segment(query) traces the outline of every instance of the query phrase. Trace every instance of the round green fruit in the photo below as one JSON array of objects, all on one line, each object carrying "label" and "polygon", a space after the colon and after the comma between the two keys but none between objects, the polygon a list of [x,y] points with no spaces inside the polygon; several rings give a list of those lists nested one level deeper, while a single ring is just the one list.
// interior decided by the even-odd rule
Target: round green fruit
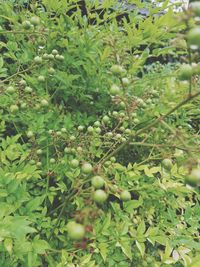
[{"label": "round green fruit", "polygon": [[116,158],[115,157],[111,157],[110,160],[112,163],[116,162]]},{"label": "round green fruit", "polygon": [[61,132],[66,133],[67,131],[67,129],[63,127],[62,129],[61,127]]},{"label": "round green fruit", "polygon": [[88,174],[92,172],[93,168],[91,164],[89,163],[85,163],[82,165],[82,169],[83,173]]},{"label": "round green fruit", "polygon": [[196,27],[194,28],[193,28],[189,31],[187,35],[187,39],[189,44],[192,45],[200,46],[200,27]]},{"label": "round green fruit", "polygon": [[40,103],[41,103],[41,106],[46,107],[49,105],[48,101],[46,99],[42,99]]},{"label": "round green fruit", "polygon": [[73,159],[72,161],[71,159],[70,166],[73,168],[77,168],[79,165],[79,161],[77,159]]},{"label": "round green fruit", "polygon": [[34,136],[33,132],[32,131],[28,131],[27,133],[27,137],[30,138]]},{"label": "round green fruit", "polygon": [[179,72],[179,79],[182,80],[190,80],[192,76],[193,72],[191,65],[187,64],[184,64],[180,67]]},{"label": "round green fruit", "polygon": [[82,240],[84,238],[85,234],[85,230],[84,226],[75,222],[71,222],[67,224],[68,237],[69,235],[70,239],[75,240]]},{"label": "round green fruit", "polygon": [[42,57],[38,56],[37,56],[34,58],[34,62],[38,64],[38,63],[42,63]]},{"label": "round green fruit", "polygon": [[126,87],[130,84],[130,80],[128,78],[124,77],[123,79],[122,77],[122,83],[124,87]]},{"label": "round green fruit", "polygon": [[83,131],[84,130],[84,126],[80,126],[82,125],[78,126],[78,131]]},{"label": "round green fruit", "polygon": [[38,81],[40,82],[44,82],[45,81],[45,77],[41,75],[39,76],[38,77]]},{"label": "round green fruit", "polygon": [[36,151],[37,155],[41,155],[43,153],[42,149],[39,149]]},{"label": "round green fruit", "polygon": [[200,2],[196,1],[190,4],[190,9],[192,10],[195,15],[200,17]]},{"label": "round green fruit", "polygon": [[131,200],[131,195],[129,191],[125,190],[121,192],[120,195],[120,199],[125,202]]},{"label": "round green fruit", "polygon": [[54,74],[55,73],[55,69],[51,67],[51,68],[48,69],[49,74]]},{"label": "round green fruit", "polygon": [[64,149],[65,154],[66,153],[67,154],[71,153],[71,148],[67,147]]},{"label": "round green fruit", "polygon": [[87,130],[89,133],[93,133],[94,132],[94,128],[91,126],[90,125],[87,129]]},{"label": "round green fruit", "polygon": [[25,80],[24,81],[23,79],[19,81],[19,84],[23,86],[25,86],[27,84]]},{"label": "round green fruit", "polygon": [[24,102],[23,101],[20,105],[21,109],[25,109],[27,106],[28,105]]},{"label": "round green fruit", "polygon": [[108,123],[110,120],[110,119],[106,114],[102,119],[102,120],[104,123]]},{"label": "round green fruit", "polygon": [[22,27],[26,30],[30,29],[31,28],[31,24],[30,21],[26,20],[22,22]]},{"label": "round green fruit", "polygon": [[162,167],[167,170],[170,171],[172,169],[173,165],[172,161],[170,161],[172,160],[167,158],[163,160],[162,163]]},{"label": "round green fruit", "polygon": [[6,90],[6,92],[11,93],[13,93],[17,90],[12,86],[8,86]]},{"label": "round green fruit", "polygon": [[96,133],[99,134],[101,133],[101,128],[100,127],[96,127],[95,130]]},{"label": "round green fruit", "polygon": [[94,126],[96,127],[100,127],[101,125],[102,124],[98,121],[95,121]]},{"label": "round green fruit", "polygon": [[52,52],[53,55],[58,55],[58,51],[55,49],[53,49]]},{"label": "round green fruit", "polygon": [[118,86],[114,84],[113,84],[110,89],[110,94],[113,95],[119,95],[121,91],[119,87],[120,86]]},{"label": "round green fruit", "polygon": [[36,165],[37,167],[41,167],[42,165],[42,163],[41,162],[37,162]]},{"label": "round green fruit", "polygon": [[24,91],[27,93],[31,93],[33,90],[31,87],[27,86],[24,88]]},{"label": "round green fruit", "polygon": [[103,187],[105,183],[104,179],[100,176],[95,176],[92,178],[92,182],[91,182],[93,187],[96,189],[99,189]]},{"label": "round green fruit", "polygon": [[107,200],[108,196],[104,190],[99,189],[95,191],[93,195],[93,199],[96,203],[101,204],[105,202]]},{"label": "round green fruit", "polygon": [[110,70],[111,70],[112,73],[118,75],[122,75],[126,73],[126,70],[120,65],[113,65]]},{"label": "round green fruit", "polygon": [[16,113],[19,109],[20,108],[16,105],[11,105],[10,108],[10,112],[12,113]]},{"label": "round green fruit", "polygon": [[198,169],[193,169],[190,175],[186,176],[185,181],[186,183],[192,186],[196,186],[200,184],[200,168],[196,168]]},{"label": "round green fruit", "polygon": [[32,16],[34,17],[31,17],[30,21],[32,25],[36,26],[40,24],[40,18],[36,16]]},{"label": "round green fruit", "polygon": [[56,55],[55,58],[60,61],[63,61],[64,60],[64,56],[60,55]]},{"label": "round green fruit", "polygon": [[53,164],[57,161],[53,158],[50,158],[50,163]]}]

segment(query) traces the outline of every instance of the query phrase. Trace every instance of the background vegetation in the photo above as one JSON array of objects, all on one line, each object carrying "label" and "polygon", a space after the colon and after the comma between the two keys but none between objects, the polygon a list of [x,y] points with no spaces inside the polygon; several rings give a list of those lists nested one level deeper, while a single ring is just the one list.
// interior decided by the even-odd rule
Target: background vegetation
[{"label": "background vegetation", "polygon": [[[199,136],[200,114],[199,66],[200,30],[199,24],[200,8],[199,3],[195,3],[189,10],[182,13],[174,14],[171,7],[166,9],[168,1],[164,1],[161,7],[153,8],[149,5],[149,16],[145,18],[138,14],[136,8],[125,18],[123,9],[113,7],[115,1],[105,1],[100,8],[98,1],[86,1],[86,15],[71,1],[44,1],[0,1],[0,47],[1,51],[0,64],[0,140],[0,266],[9,267],[36,267],[40,266],[65,267],[130,267],[199,266],[199,195],[200,173],[199,164],[200,140]],[[147,8],[147,4],[131,1],[138,8]]]}]

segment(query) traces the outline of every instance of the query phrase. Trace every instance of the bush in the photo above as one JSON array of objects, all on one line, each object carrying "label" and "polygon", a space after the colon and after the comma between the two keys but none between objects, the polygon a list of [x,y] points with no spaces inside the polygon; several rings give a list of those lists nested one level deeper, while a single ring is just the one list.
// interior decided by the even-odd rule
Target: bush
[{"label": "bush", "polygon": [[[149,17],[145,19],[133,12],[129,14],[129,23],[125,20],[118,23],[115,18],[119,13],[118,9],[110,14],[111,1],[104,2],[104,13],[103,17],[93,12],[93,4],[87,3],[88,17],[82,17],[78,8],[71,17],[66,14],[73,6],[65,1],[45,1],[30,3],[28,11],[23,2],[17,5],[9,1],[1,4],[1,42],[0,75],[2,79],[1,85],[0,158],[0,254],[0,266],[22,266],[26,267],[47,266],[111,267],[116,266],[189,266],[196,267],[200,247],[198,242],[199,216],[199,187],[200,183],[199,158],[199,65],[199,47],[190,46],[187,35],[194,28],[198,28],[192,9],[182,14],[174,15],[170,8],[162,17],[153,15],[166,9],[164,5],[156,11],[152,9]],[[91,16],[97,21],[93,26],[89,22]],[[173,62],[164,65],[169,56],[173,58]],[[149,64],[152,58],[156,58],[156,62]]]}]

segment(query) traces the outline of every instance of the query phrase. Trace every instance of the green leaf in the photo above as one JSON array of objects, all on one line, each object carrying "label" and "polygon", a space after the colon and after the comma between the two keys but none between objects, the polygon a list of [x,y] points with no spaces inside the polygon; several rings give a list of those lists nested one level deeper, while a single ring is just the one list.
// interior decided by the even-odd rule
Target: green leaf
[{"label": "green leaf", "polygon": [[136,245],[138,248],[142,256],[143,257],[144,257],[145,249],[145,244],[143,243],[139,243],[141,242],[136,241]]},{"label": "green leaf", "polygon": [[120,240],[119,243],[124,254],[131,260],[132,260],[132,253],[131,246],[131,242],[127,241],[124,241]]}]

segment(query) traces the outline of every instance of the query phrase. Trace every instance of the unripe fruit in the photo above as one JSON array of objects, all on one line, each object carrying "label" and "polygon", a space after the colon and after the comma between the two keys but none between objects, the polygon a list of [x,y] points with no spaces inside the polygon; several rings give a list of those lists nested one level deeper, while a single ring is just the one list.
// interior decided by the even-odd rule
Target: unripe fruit
[{"label": "unripe fruit", "polygon": [[116,95],[120,94],[121,90],[120,90],[119,86],[118,86],[114,84],[113,84],[110,89],[110,94],[112,95]]},{"label": "unripe fruit", "polygon": [[54,131],[50,129],[48,132],[50,134],[54,133],[52,132]]},{"label": "unripe fruit", "polygon": [[16,105],[11,105],[10,108],[10,112],[12,113],[16,113],[19,109],[20,108]]},{"label": "unripe fruit", "polygon": [[191,174],[185,177],[186,184],[187,182],[189,185],[194,186],[200,185],[200,168],[198,168],[193,170],[192,170]]},{"label": "unripe fruit", "polygon": [[29,164],[30,163],[32,165],[36,164],[35,163],[35,160],[30,160]]},{"label": "unripe fruit", "polygon": [[138,118],[136,118],[132,121],[136,124],[138,124],[140,122]]},{"label": "unripe fruit", "polygon": [[89,163],[85,163],[82,165],[82,169],[83,173],[88,174],[92,172],[93,168],[91,164]]},{"label": "unripe fruit", "polygon": [[57,161],[53,158],[50,158],[50,163],[53,164]]},{"label": "unripe fruit", "polygon": [[94,126],[96,127],[100,127],[101,125],[102,124],[98,121],[95,121]]},{"label": "unripe fruit", "polygon": [[48,69],[49,74],[54,74],[55,73],[55,69],[51,67],[51,68]]},{"label": "unripe fruit", "polygon": [[116,111],[113,111],[112,115],[115,117],[116,117],[120,114]]},{"label": "unripe fruit", "polygon": [[24,89],[25,92],[30,93],[34,90],[30,87],[28,86],[27,85]]},{"label": "unripe fruit", "polygon": [[79,161],[77,159],[73,159],[72,161],[71,159],[70,166],[73,168],[77,168],[79,165]]},{"label": "unripe fruit", "polygon": [[71,140],[69,141],[75,141],[76,139],[77,138],[73,135],[72,136],[71,135],[69,139]]},{"label": "unripe fruit", "polygon": [[32,16],[34,17],[31,17],[30,21],[32,25],[36,26],[40,24],[40,18],[36,16]]},{"label": "unripe fruit", "polygon": [[192,45],[200,46],[200,27],[195,27],[197,28],[193,28],[188,32],[187,37],[187,39],[189,44]]},{"label": "unripe fruit", "polygon": [[115,136],[117,140],[120,140],[122,136],[120,135],[122,134],[116,134],[116,136]]},{"label": "unripe fruit", "polygon": [[58,55],[58,51],[55,49],[53,49],[52,52],[53,55]]},{"label": "unripe fruit", "polygon": [[47,107],[49,104],[47,100],[46,99],[42,99],[41,102],[40,102],[43,107]]},{"label": "unripe fruit", "polygon": [[125,102],[122,101],[119,103],[120,107],[124,109],[126,106]]},{"label": "unripe fruit", "polygon": [[48,54],[48,59],[52,60],[53,58],[54,60],[54,55],[52,54]]},{"label": "unripe fruit", "polygon": [[106,114],[102,119],[102,120],[104,123],[108,123],[110,120],[110,119]]},{"label": "unripe fruit", "polygon": [[27,106],[28,105],[24,102],[20,104],[21,109],[25,109]]},{"label": "unripe fruit", "polygon": [[105,202],[107,200],[108,196],[104,190],[99,189],[95,191],[93,195],[93,199],[96,203],[101,204]]},{"label": "unripe fruit", "polygon": [[44,53],[42,57],[42,58],[46,60],[49,59],[49,55],[46,53]]},{"label": "unripe fruit", "polygon": [[129,79],[125,77],[123,78],[122,79],[122,83],[124,87],[128,86],[130,83]]},{"label": "unripe fruit", "polygon": [[6,92],[11,93],[13,93],[17,90],[12,86],[8,86],[6,90]]},{"label": "unripe fruit", "polygon": [[38,56],[37,56],[34,58],[34,62],[37,63],[42,63],[42,57]]},{"label": "unripe fruit", "polygon": [[80,126],[82,125],[78,126],[78,131],[83,131],[84,130],[84,126]]},{"label": "unripe fruit", "polygon": [[190,8],[193,12],[195,15],[200,17],[200,3],[196,1],[190,4]]},{"label": "unripe fruit", "polygon": [[130,135],[131,134],[131,130],[130,129],[126,129],[125,131],[125,135],[126,134]]},{"label": "unripe fruit", "polygon": [[81,153],[83,150],[83,148],[79,146],[78,148],[77,146],[77,152]]},{"label": "unripe fruit", "polygon": [[60,55],[56,55],[55,58],[60,61],[63,61],[64,60],[64,56]]},{"label": "unripe fruit", "polygon": [[64,149],[64,151],[66,154],[71,153],[71,148],[67,147]]},{"label": "unripe fruit", "polygon": [[107,136],[110,138],[113,137],[113,133],[111,132],[107,132],[106,135]]},{"label": "unripe fruit", "polygon": [[95,130],[94,129],[92,126],[89,126],[87,129],[88,132],[91,133]]},{"label": "unripe fruit", "polygon": [[84,226],[75,222],[69,222],[67,225],[68,236],[73,240],[80,240],[84,238],[85,234],[85,230]]},{"label": "unripe fruit", "polygon": [[120,199],[125,202],[131,200],[131,195],[129,191],[125,190],[121,192],[120,195]]},{"label": "unripe fruit", "polygon": [[32,131],[28,131],[27,133],[27,137],[30,138],[34,136],[33,132]]},{"label": "unripe fruit", "polygon": [[22,27],[26,30],[30,29],[31,28],[31,24],[30,21],[27,20],[22,22]]},{"label": "unripe fruit", "polygon": [[98,128],[95,128],[95,132],[98,134],[102,133],[101,132],[101,128],[100,127],[96,127]]},{"label": "unripe fruit", "polygon": [[126,71],[122,66],[118,65],[113,65],[110,70],[111,70],[112,73],[117,75],[121,75],[126,73]]},{"label": "unripe fruit", "polygon": [[61,128],[61,132],[66,133],[67,132],[66,128],[62,127],[64,128]]},{"label": "unripe fruit", "polygon": [[58,131],[56,132],[57,136],[61,136],[62,134],[62,132],[60,131]]},{"label": "unripe fruit", "polygon": [[96,189],[99,189],[103,187],[105,183],[104,179],[100,176],[95,176],[92,178],[92,182],[91,182],[93,187]]},{"label": "unripe fruit", "polygon": [[25,86],[27,84],[25,80],[24,81],[23,79],[19,81],[19,84],[23,86]]},{"label": "unripe fruit", "polygon": [[167,158],[163,160],[162,163],[162,167],[167,170],[170,171],[172,169],[173,165],[172,161],[170,161],[172,160]]},{"label": "unripe fruit", "polygon": [[12,113],[16,113],[19,109],[20,108],[16,105],[11,105],[10,108],[10,112]]},{"label": "unripe fruit", "polygon": [[42,165],[42,163],[41,162],[37,162],[36,165],[37,167],[41,167]]},{"label": "unripe fruit", "polygon": [[36,151],[37,155],[41,155],[43,153],[42,149],[39,149]]},{"label": "unripe fruit", "polygon": [[45,77],[41,75],[39,76],[38,77],[38,81],[40,82],[44,82],[45,81]]},{"label": "unripe fruit", "polygon": [[116,162],[116,158],[115,157],[111,157],[110,160],[112,163]]},{"label": "unripe fruit", "polygon": [[182,80],[190,80],[190,77],[191,79],[193,73],[191,65],[187,64],[184,64],[180,67],[179,72],[179,79]]}]

